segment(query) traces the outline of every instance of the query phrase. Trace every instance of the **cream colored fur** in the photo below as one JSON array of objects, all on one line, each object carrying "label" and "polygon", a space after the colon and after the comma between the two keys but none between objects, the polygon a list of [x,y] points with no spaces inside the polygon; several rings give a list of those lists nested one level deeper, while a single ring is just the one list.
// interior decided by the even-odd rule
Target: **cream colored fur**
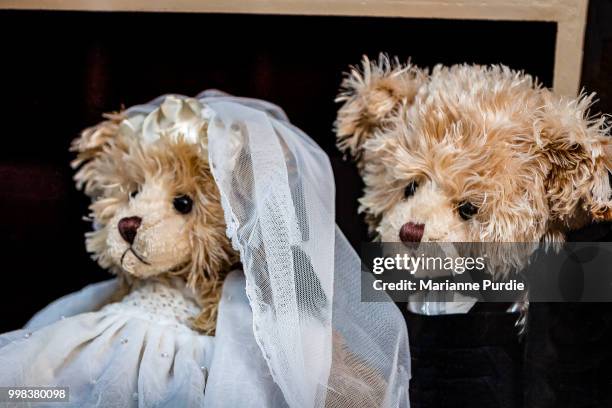
[{"label": "cream colored fur", "polygon": [[[531,76],[500,66],[456,65],[451,67],[437,66],[430,73],[409,64],[401,66],[382,55],[376,63],[364,58],[362,67],[353,69],[345,79],[338,100],[344,104],[339,111],[336,126],[339,148],[356,161],[365,183],[360,209],[364,213],[371,230],[380,241],[399,242],[398,231],[405,222],[424,223],[423,241],[474,242],[519,242],[562,241],[567,231],[592,222],[612,219],[612,191],[607,177],[612,165],[612,141],[603,116],[588,116],[593,95],[582,95],[575,99],[560,97],[536,83]],[[467,201],[478,207],[478,212],[467,222],[458,215],[457,207]],[[414,180],[420,185],[413,196],[404,198],[404,190]]]},{"label": "cream colored fur", "polygon": [[[72,166],[79,169],[74,177],[78,187],[92,198],[91,216],[97,229],[87,234],[86,241],[88,250],[99,264],[117,274],[125,285],[118,297],[125,293],[135,279],[166,279],[173,276],[182,277],[194,292],[203,311],[192,323],[193,328],[208,334],[214,334],[217,306],[220,296],[222,281],[232,264],[238,260],[226,236],[223,212],[218,191],[202,147],[180,140],[161,138],[154,143],[145,145],[136,137],[124,135],[118,131],[123,115],[119,113],[107,115],[107,120],[82,132],[82,136],[73,142],[72,149],[78,155]],[[143,219],[131,247],[121,236],[118,229],[119,219],[136,216]],[[187,214],[181,214],[173,206],[173,199],[180,195],[188,195],[193,201],[193,210]]]}]

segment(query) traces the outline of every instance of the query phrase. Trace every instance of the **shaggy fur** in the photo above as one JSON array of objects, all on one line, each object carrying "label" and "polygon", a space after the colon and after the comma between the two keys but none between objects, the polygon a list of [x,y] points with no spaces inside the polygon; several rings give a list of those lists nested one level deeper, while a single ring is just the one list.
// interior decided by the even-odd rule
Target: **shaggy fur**
[{"label": "shaggy fur", "polygon": [[[183,278],[196,295],[202,310],[200,314],[192,323],[193,328],[207,334],[214,334],[217,310],[223,278],[237,258],[225,233],[225,223],[218,190],[210,170],[203,147],[188,143],[181,139],[175,141],[164,137],[151,144],[146,145],[132,135],[126,136],[118,130],[124,117],[121,113],[106,115],[107,120],[82,132],[81,136],[73,142],[72,149],[78,155],[71,165],[78,170],[75,176],[76,186],[93,199],[90,208],[95,230],[86,235],[87,249],[102,267],[109,269],[120,277],[123,288],[117,297],[124,295],[136,279],[166,279],[176,276]],[[142,223],[131,246],[119,235],[118,223],[121,218],[135,216],[142,217]],[[187,214],[181,214],[173,208],[173,199],[180,195],[188,195],[193,201],[193,210]]]},{"label": "shaggy fur", "polygon": [[[364,212],[371,231],[383,242],[397,242],[399,229],[408,221],[425,225],[422,241],[465,242],[561,242],[566,232],[590,222],[612,220],[611,190],[608,173],[612,167],[612,142],[603,116],[588,116],[594,95],[582,95],[575,99],[561,97],[542,87],[528,75],[500,66],[457,65],[449,67],[437,66],[429,73],[410,64],[400,65],[382,55],[376,63],[364,58],[363,67],[353,69],[344,81],[338,100],[344,104],[339,111],[336,126],[338,147],[356,161],[365,182],[360,211]],[[469,202],[478,209],[471,219],[465,220],[459,216],[458,207]],[[404,190],[413,180],[419,184],[413,196],[405,197]]]}]

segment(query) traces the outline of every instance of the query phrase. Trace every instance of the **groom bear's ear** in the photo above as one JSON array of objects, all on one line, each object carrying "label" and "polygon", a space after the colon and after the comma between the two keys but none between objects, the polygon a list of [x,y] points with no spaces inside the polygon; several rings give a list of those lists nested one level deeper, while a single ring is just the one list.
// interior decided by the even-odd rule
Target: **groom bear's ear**
[{"label": "groom bear's ear", "polygon": [[335,125],[338,148],[344,153],[348,155],[359,164],[363,151],[363,145],[379,129],[384,128],[388,121],[398,112],[400,107],[410,105],[422,84],[426,81],[427,73],[409,64],[401,65],[397,60],[391,61],[386,55],[381,54],[377,61],[371,61],[365,55],[360,67],[353,67],[342,82],[341,89],[336,101],[343,103],[338,113]]},{"label": "groom bear's ear", "polygon": [[612,190],[610,175],[612,168],[612,140],[605,117],[600,115],[590,116],[588,111],[595,95],[582,95],[575,99],[570,99],[558,97],[546,90],[542,90],[542,106],[535,125],[538,138],[538,147],[545,166],[549,169],[546,186],[546,193],[549,204],[551,218],[575,229],[591,221],[612,221]]}]

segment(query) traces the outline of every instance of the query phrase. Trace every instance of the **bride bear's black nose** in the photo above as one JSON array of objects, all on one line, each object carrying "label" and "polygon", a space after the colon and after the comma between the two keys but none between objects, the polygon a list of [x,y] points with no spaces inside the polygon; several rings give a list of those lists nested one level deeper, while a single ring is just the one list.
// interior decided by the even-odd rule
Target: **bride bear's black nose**
[{"label": "bride bear's black nose", "polygon": [[142,220],[140,217],[133,216],[135,217],[130,217],[122,218],[118,223],[118,229],[120,234],[127,243],[133,244],[137,231],[141,224]]}]

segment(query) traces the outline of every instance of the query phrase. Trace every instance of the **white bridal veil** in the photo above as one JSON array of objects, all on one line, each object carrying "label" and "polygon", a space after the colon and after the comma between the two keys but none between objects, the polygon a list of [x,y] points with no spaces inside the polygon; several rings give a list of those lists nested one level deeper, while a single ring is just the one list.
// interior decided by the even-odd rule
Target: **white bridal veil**
[{"label": "white bridal veil", "polygon": [[[212,170],[221,194],[228,234],[240,254],[246,280],[247,307],[240,313],[221,304],[215,350],[217,362],[213,362],[206,393],[209,406],[262,406],[264,402],[295,407],[407,407],[410,360],[406,327],[400,312],[392,302],[362,303],[360,296],[360,259],[335,224],[334,181],[328,157],[309,137],[290,123],[281,108],[264,101],[234,97],[215,91],[207,91],[190,100],[189,107],[199,109],[208,123],[208,152]],[[165,95],[146,105],[135,106],[127,111],[129,117],[150,113],[166,99]],[[244,350],[250,341],[257,345],[256,355],[245,355]],[[188,123],[182,132],[188,139],[194,124]],[[255,369],[257,359],[261,360],[263,368]],[[241,282],[231,277],[226,284]],[[232,289],[224,288],[224,297],[230,293]],[[227,329],[229,319],[233,319],[232,327]],[[233,382],[242,386],[227,386]]]},{"label": "white bridal veil", "polygon": [[291,407],[408,406],[408,388],[410,361],[406,328],[401,314],[392,302],[362,303],[360,299],[360,260],[335,224],[334,181],[328,157],[308,136],[290,124],[280,108],[265,102],[205,92],[197,98],[214,113],[208,128],[209,159],[220,191],[230,238],[240,253],[246,279],[246,291],[252,310],[254,335],[274,380]]}]

